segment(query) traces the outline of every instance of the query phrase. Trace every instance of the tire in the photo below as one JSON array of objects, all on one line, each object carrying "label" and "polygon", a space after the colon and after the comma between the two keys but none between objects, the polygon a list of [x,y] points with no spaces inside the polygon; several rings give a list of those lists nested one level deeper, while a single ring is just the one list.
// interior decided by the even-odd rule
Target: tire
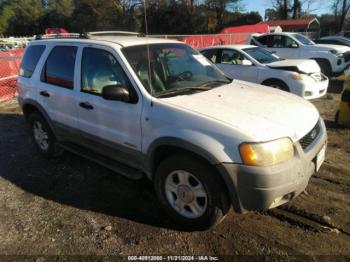
[{"label": "tire", "polygon": [[[208,229],[221,222],[226,214],[229,210],[229,201],[223,183],[216,177],[218,175],[210,165],[194,157],[185,155],[174,155],[163,160],[156,170],[154,184],[157,195],[163,207],[173,221],[183,229],[190,230],[203,230]],[[197,191],[191,191],[194,187]],[[197,197],[193,196],[197,193]]]},{"label": "tire", "polygon": [[283,81],[276,79],[273,79],[265,81],[261,84],[263,85],[271,87],[282,90],[283,91],[290,92],[290,90],[288,86]]},{"label": "tire", "polygon": [[63,153],[63,149],[59,146],[55,137],[52,131],[47,123],[40,113],[36,112],[32,112],[29,117],[29,121],[30,129],[32,137],[37,149],[42,156],[46,158],[53,158],[58,156]]},{"label": "tire", "polygon": [[323,60],[316,60],[316,61],[320,67],[322,73],[326,75],[328,78],[332,77],[332,70],[330,65],[327,61]]}]

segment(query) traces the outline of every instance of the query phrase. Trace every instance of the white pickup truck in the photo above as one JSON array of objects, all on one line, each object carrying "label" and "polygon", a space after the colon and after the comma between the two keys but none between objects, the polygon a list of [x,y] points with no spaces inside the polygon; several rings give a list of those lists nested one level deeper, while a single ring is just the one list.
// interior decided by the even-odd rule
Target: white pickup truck
[{"label": "white pickup truck", "polygon": [[303,35],[298,33],[289,33],[286,32],[282,33],[253,34],[248,39],[248,44],[260,46],[265,48],[282,58],[291,59],[314,59],[319,65],[322,72],[329,77],[342,74],[349,65],[350,63],[350,47],[333,45],[320,45],[315,43]]}]

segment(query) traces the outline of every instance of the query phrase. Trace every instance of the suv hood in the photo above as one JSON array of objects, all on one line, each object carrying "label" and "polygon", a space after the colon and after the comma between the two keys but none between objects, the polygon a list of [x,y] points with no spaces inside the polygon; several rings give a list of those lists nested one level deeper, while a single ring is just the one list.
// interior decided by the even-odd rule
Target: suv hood
[{"label": "suv hood", "polygon": [[306,45],[303,47],[310,51],[321,51],[328,52],[332,50],[334,50],[338,52],[339,53],[344,53],[350,51],[350,47],[337,45],[323,44],[317,44],[313,45]]},{"label": "suv hood", "polygon": [[266,64],[266,66],[270,67],[271,68],[285,70],[291,71],[300,72],[307,74],[320,72],[320,68],[316,61],[308,59],[309,60],[303,59],[287,59],[279,61],[278,61]]},{"label": "suv hood", "polygon": [[339,53],[345,53],[350,51],[350,47],[339,45],[323,44],[317,44],[317,46],[319,46],[327,48],[330,50],[335,50]]},{"label": "suv hood", "polygon": [[310,103],[299,97],[286,92],[263,86],[242,81],[234,80],[231,84],[225,85],[211,90],[189,95],[184,95],[161,99],[162,101],[183,109],[191,111],[221,122],[232,127],[238,132],[246,136],[253,142],[268,141],[284,137],[290,137],[294,142],[298,140],[308,133],[315,125],[319,118],[319,114],[316,108]]}]

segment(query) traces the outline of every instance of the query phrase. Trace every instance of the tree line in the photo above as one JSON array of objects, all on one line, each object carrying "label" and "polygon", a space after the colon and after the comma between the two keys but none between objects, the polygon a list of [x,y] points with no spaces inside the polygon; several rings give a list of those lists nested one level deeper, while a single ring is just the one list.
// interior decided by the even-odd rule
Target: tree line
[{"label": "tree line", "polygon": [[[71,32],[84,32],[100,30],[121,30],[145,32],[145,25],[144,2],[139,0],[19,0],[0,0],[0,35],[11,36],[42,34],[47,27],[62,27]],[[224,27],[233,24],[237,25],[254,24],[262,20],[258,12],[242,13],[241,0],[206,0],[198,2],[194,0],[146,0],[146,4],[148,28],[150,34],[189,34],[216,33]]]},{"label": "tree line", "polygon": [[350,16],[350,0],[331,0],[327,1],[321,0],[271,0],[272,8],[266,9],[265,19],[273,20],[276,19],[294,19],[306,17],[311,16],[317,16],[311,14],[316,11],[323,6],[329,7],[330,13],[319,16],[318,18],[321,24],[321,34],[324,35],[332,34],[349,28]]},{"label": "tree line", "polygon": [[[7,36],[28,36],[43,33],[46,27],[62,27],[71,32],[84,32],[102,30],[119,30],[145,32],[144,0],[17,0],[0,0],[0,35]],[[146,0],[148,30],[150,34],[195,34],[216,33],[226,26],[235,26],[258,23],[263,19],[258,12],[244,13],[244,1],[240,0]],[[324,0],[271,0],[272,8],[266,10],[265,19],[280,19],[297,18],[309,16],[317,9],[318,4],[322,4]],[[332,29],[338,31],[348,27],[348,16],[350,5],[350,0],[330,0],[332,13],[321,17],[321,26],[326,30]]]}]

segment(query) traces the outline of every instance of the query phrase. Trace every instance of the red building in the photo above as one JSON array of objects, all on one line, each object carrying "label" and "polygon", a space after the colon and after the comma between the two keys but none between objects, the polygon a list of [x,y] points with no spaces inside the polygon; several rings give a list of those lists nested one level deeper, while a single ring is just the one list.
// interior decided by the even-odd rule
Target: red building
[{"label": "red building", "polygon": [[320,28],[320,22],[316,19],[318,18],[311,17],[309,18],[297,19],[281,20],[277,20],[263,21],[258,24],[266,24],[270,26],[271,27],[275,27],[280,26],[284,32],[319,32]]}]

